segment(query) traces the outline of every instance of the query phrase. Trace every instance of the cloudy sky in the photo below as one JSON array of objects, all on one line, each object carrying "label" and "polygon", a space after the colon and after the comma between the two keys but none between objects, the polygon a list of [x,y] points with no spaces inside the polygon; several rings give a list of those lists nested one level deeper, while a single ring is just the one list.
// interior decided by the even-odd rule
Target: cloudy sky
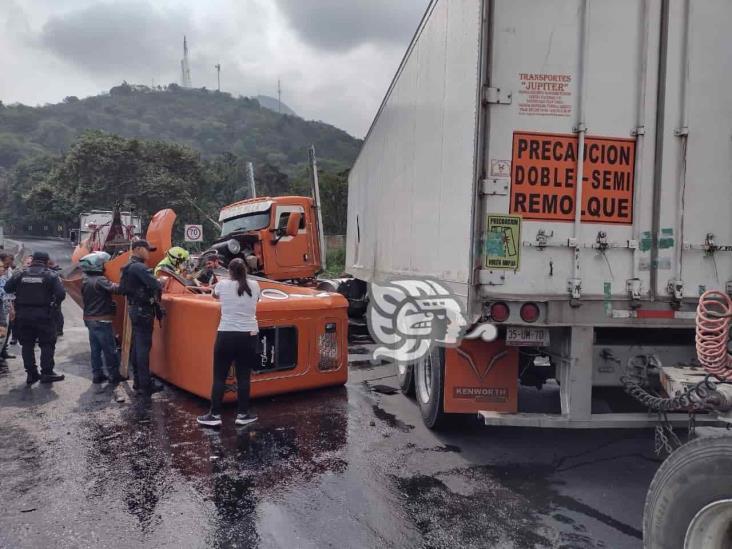
[{"label": "cloudy sky", "polygon": [[123,81],[142,84],[179,82],[183,34],[187,35],[193,87],[216,88],[215,63],[221,63],[221,89],[236,95],[277,95],[277,79],[282,79],[282,100],[306,119],[322,120],[363,137],[426,7],[428,0],[193,0],[0,0],[0,100],[7,104],[17,102],[32,105],[57,102],[69,95],[86,96],[102,92]]}]

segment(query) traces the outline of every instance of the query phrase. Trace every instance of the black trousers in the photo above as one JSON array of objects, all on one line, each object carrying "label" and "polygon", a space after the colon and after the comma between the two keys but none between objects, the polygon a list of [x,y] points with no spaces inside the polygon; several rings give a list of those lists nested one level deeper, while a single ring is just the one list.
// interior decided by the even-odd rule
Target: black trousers
[{"label": "black trousers", "polygon": [[58,335],[62,335],[64,330],[64,317],[60,306],[53,308],[53,313],[54,321],[56,325],[57,333]]},{"label": "black trousers", "polygon": [[132,333],[130,359],[133,369],[134,382],[137,388],[143,392],[150,390],[151,381],[149,365],[149,355],[152,344],[152,340],[154,316],[154,311],[132,306],[129,310],[132,328]]},{"label": "black trousers", "polygon": [[237,382],[238,399],[237,404],[239,414],[244,414],[248,412],[250,396],[250,376],[252,368],[256,363],[257,358],[258,336],[245,332],[226,332],[218,331],[214,349],[214,360],[213,383],[211,397],[211,414],[220,415],[225,385],[232,362],[235,367]]},{"label": "black trousers", "polygon": [[41,352],[40,363],[41,361],[41,372],[47,374],[53,372],[55,347],[57,337],[56,324],[51,320],[24,319],[16,317],[15,327],[15,331],[22,348],[22,356],[25,370],[31,372],[37,371],[37,367],[35,363],[35,346],[37,342]]}]

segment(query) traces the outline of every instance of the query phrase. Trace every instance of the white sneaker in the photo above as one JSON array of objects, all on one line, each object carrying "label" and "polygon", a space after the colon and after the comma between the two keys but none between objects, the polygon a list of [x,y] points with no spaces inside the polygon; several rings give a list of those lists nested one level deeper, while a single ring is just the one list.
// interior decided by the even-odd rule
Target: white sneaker
[{"label": "white sneaker", "polygon": [[247,425],[257,421],[258,417],[252,414],[238,414],[235,420],[235,424],[241,426]]},{"label": "white sneaker", "polygon": [[197,422],[201,425],[205,426],[214,427],[221,426],[222,424],[221,416],[209,413],[205,414],[205,415],[197,417]]}]

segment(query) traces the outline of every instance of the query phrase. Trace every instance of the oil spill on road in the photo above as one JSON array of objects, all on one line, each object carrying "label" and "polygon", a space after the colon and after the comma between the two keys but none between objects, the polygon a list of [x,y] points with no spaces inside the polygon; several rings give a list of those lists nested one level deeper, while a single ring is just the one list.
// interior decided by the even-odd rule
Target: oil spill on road
[{"label": "oil spill on road", "polygon": [[206,509],[209,530],[205,535],[207,544],[215,546],[249,546],[257,544],[256,511],[258,502],[276,500],[279,494],[293,487],[303,488],[323,474],[340,474],[348,465],[340,454],[347,442],[346,389],[338,388],[284,399],[260,399],[254,403],[261,420],[246,428],[234,428],[230,410],[225,410],[225,426],[220,430],[204,430],[195,423],[195,416],[202,412],[201,401],[173,391],[148,406],[132,404],[114,421],[106,413],[86,421],[82,430],[85,434],[86,461],[97,465],[87,470],[84,484],[88,498],[102,502],[117,498],[123,501],[129,514],[135,517],[143,536],[159,527],[168,505],[186,483],[196,505]]},{"label": "oil spill on road", "polygon": [[440,478],[427,475],[417,475],[412,477],[394,479],[404,496],[404,504],[409,514],[424,538],[426,547],[444,547],[457,546],[470,548],[502,546],[509,542],[518,547],[550,547],[549,538],[536,533],[538,522],[525,512],[520,501],[497,483],[480,483],[472,493],[465,494],[454,491]]},{"label": "oil spill on road", "polygon": [[41,463],[46,449],[39,446],[35,439],[23,429],[6,425],[0,431],[0,446],[3,450],[0,454],[0,481],[5,489],[9,489],[11,493],[21,496],[32,490],[37,486],[37,482],[29,481],[25,478],[28,471],[37,471],[40,478],[41,474]]},{"label": "oil spill on road", "polygon": [[392,428],[404,432],[408,432],[414,429],[414,425],[408,424],[397,418],[396,415],[387,412],[377,404],[373,404],[372,409],[375,417],[385,423]]},{"label": "oil spill on road", "polygon": [[461,448],[455,445],[447,444],[430,448],[424,449],[424,451],[443,453],[461,453]]},{"label": "oil spill on road", "polygon": [[585,515],[598,521],[628,536],[638,539],[642,539],[642,531],[609,516],[574,498],[559,493],[554,483],[548,480],[550,476],[556,472],[556,465],[524,464],[501,466],[487,466],[482,469],[495,478],[500,478],[503,485],[515,493],[524,495],[525,497],[530,498],[537,508],[545,510],[564,509]]},{"label": "oil spill on road", "polygon": [[423,475],[394,479],[404,496],[404,503],[412,519],[425,537],[427,546],[438,547],[458,543],[465,547],[500,546],[507,543],[519,547],[605,547],[604,543],[586,534],[586,527],[560,511],[569,511],[590,517],[632,538],[642,539],[642,532],[607,515],[573,498],[560,493],[556,484],[549,480],[554,471],[554,466],[535,464],[502,466],[476,466],[448,471],[431,476]]}]

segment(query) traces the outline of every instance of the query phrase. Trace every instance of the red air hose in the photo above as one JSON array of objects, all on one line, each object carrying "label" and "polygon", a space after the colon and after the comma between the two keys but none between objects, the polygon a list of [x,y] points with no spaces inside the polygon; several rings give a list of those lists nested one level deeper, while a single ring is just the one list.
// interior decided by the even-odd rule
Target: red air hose
[{"label": "red air hose", "polygon": [[704,367],[707,372],[727,381],[732,381],[732,356],[727,349],[730,336],[730,322],[732,318],[732,300],[726,293],[711,290],[706,292],[700,297],[697,309],[696,324],[696,348],[699,361]]}]

